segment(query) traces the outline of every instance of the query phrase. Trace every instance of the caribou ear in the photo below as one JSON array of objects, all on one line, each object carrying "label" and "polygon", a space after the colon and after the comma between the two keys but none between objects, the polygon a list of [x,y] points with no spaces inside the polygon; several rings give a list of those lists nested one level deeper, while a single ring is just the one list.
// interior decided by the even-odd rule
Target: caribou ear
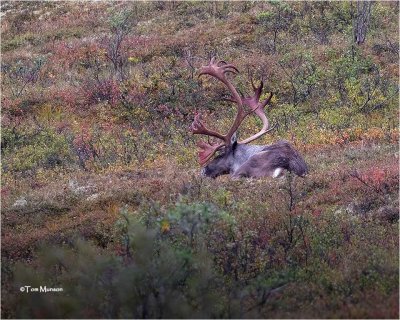
[{"label": "caribou ear", "polygon": [[235,132],[232,136],[230,142],[232,146],[235,144],[237,144],[237,132]]},{"label": "caribou ear", "polygon": [[238,142],[237,141],[237,133],[235,132],[232,137],[231,140],[231,148],[234,153],[237,146]]}]

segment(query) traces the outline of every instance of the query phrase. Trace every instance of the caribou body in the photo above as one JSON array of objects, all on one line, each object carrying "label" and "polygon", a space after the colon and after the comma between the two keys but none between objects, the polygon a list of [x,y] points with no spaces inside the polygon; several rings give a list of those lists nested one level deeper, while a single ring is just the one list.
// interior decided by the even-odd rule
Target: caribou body
[{"label": "caribou body", "polygon": [[[236,67],[223,61],[215,62],[215,58],[212,58],[209,65],[201,67],[199,76],[207,74],[212,76],[224,83],[229,90],[232,96],[228,100],[235,103],[237,107],[237,113],[234,122],[228,132],[224,135],[206,127],[197,113],[191,127],[192,134],[201,134],[216,138],[223,142],[209,143],[200,140],[198,144],[199,150],[199,161],[203,168],[201,172],[205,176],[214,178],[224,174],[229,174],[234,178],[247,177],[258,178],[270,176],[273,177],[279,177],[286,170],[294,173],[299,176],[303,176],[307,174],[308,170],[307,165],[299,153],[286,141],[279,141],[270,145],[249,145],[248,143],[258,138],[272,130],[264,110],[265,106],[269,103],[273,95],[271,92],[266,100],[260,101],[260,97],[263,89],[263,81],[261,81],[260,86],[256,87],[252,80],[251,83],[254,91],[254,95],[245,97],[239,94],[235,88],[225,75],[228,73],[237,73],[238,71]],[[245,117],[254,112],[261,120],[263,124],[262,130],[245,140],[237,142],[236,138],[236,132]],[[212,158],[217,151],[219,153],[216,157]]]},{"label": "caribou body", "polygon": [[269,176],[276,178],[280,176],[287,170],[294,173],[299,176],[305,176],[308,171],[307,165],[299,153],[286,141],[278,141],[277,143],[269,145],[248,145],[235,143],[223,153],[217,156],[204,167],[201,171],[202,175],[214,178],[220,175],[229,174],[234,178],[248,177],[259,178]]}]

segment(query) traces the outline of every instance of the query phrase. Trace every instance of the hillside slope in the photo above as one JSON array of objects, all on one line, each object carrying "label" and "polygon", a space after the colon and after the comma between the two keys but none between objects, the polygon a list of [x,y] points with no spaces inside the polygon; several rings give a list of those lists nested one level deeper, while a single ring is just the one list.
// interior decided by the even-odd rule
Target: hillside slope
[{"label": "hillside slope", "polygon": [[[2,317],[37,318],[183,318],[187,317],[248,318],[398,318],[398,251],[399,247],[398,210],[398,108],[399,2],[374,2],[364,44],[355,44],[353,35],[358,6],[349,2],[180,2],[6,2],[1,3],[2,105],[1,155],[2,159]],[[231,181],[228,176],[212,180],[199,177],[196,143],[200,139],[187,131],[196,112],[201,112],[211,128],[227,129],[233,120],[235,108],[223,99],[227,91],[213,80],[197,77],[199,66],[206,64],[212,55],[234,64],[242,72],[231,79],[244,94],[251,89],[249,77],[266,80],[265,92],[275,92],[266,113],[276,129],[256,142],[266,144],[282,139],[289,140],[303,155],[311,170],[305,179],[287,175],[281,179],[245,180]],[[20,286],[46,284],[65,288],[63,295],[21,294]],[[262,124],[254,117],[248,117],[238,133],[244,137],[256,133]]]}]

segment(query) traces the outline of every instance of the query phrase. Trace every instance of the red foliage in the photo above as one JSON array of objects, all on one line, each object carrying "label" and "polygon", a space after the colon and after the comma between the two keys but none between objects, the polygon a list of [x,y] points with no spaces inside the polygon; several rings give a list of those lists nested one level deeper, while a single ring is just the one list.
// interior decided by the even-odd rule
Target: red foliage
[{"label": "red foliage", "polygon": [[53,87],[48,91],[47,95],[47,99],[53,103],[62,105],[63,107],[72,108],[73,108],[80,104],[79,97],[79,92],[80,92],[78,88],[71,86],[65,86],[61,88]]},{"label": "red foliage", "polygon": [[363,179],[368,184],[374,187],[378,187],[384,182],[386,178],[386,174],[384,170],[380,168],[376,167],[372,167],[367,170],[361,175],[361,179]]},{"label": "red foliage", "polygon": [[59,134],[63,133],[67,131],[71,128],[70,123],[66,120],[65,120],[58,122],[56,125],[56,130],[58,134]]},{"label": "red foliage", "polygon": [[312,211],[312,215],[315,217],[319,217],[321,215],[322,211],[323,210],[317,209],[316,209]]},{"label": "red foliage", "polygon": [[65,42],[67,41],[60,41],[55,43],[54,43],[52,47],[48,48],[53,54],[51,57],[51,62],[53,67],[59,70],[65,70],[69,69],[78,61],[81,56],[82,48],[85,48],[85,45],[82,46],[82,44],[75,41]]},{"label": "red foliage", "polygon": [[[12,118],[18,117],[23,115],[23,111],[20,107],[23,100],[19,98],[13,99],[3,96],[2,99],[2,105],[3,117],[2,122],[4,126],[4,120],[8,121]],[[6,116],[5,120],[4,117],[5,115],[8,115],[8,117]]]},{"label": "red foliage", "polygon": [[98,152],[95,147],[92,132],[88,124],[83,124],[81,128],[80,134],[76,135],[73,141],[73,144],[82,166],[86,168],[86,161],[90,160],[94,160],[95,157],[98,156]]},{"label": "red foliage", "polygon": [[124,40],[122,44],[122,52],[126,52],[128,56],[133,56],[135,57],[148,55],[151,51],[153,47],[157,46],[159,44],[156,38],[145,36],[128,35]]},{"label": "red foliage", "polygon": [[83,96],[83,100],[85,105],[94,105],[100,102],[105,101],[112,105],[112,106],[116,106],[121,97],[121,92],[120,87],[118,82],[112,79],[108,79],[99,81],[96,82],[92,81],[88,81],[82,86],[82,90],[81,92]]},{"label": "red foliage", "polygon": [[1,195],[1,200],[4,201],[5,199],[9,197],[10,193],[10,188],[6,187],[2,187],[0,190],[2,191],[0,191]]},{"label": "red foliage", "polygon": [[81,128],[81,132],[74,138],[73,143],[75,147],[80,148],[78,147],[83,147],[89,143],[92,139],[92,134],[91,134],[89,126],[87,124],[83,124]]}]

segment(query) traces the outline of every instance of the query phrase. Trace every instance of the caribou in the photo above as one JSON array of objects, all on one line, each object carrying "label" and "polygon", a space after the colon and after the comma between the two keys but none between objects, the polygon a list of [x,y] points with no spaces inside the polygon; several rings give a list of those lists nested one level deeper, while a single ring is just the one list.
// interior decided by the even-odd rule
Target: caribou
[{"label": "caribou", "polygon": [[[226,134],[215,131],[206,127],[201,118],[200,114],[196,113],[194,120],[190,127],[191,133],[216,138],[218,142],[211,142],[199,141],[197,145],[199,149],[198,155],[200,164],[202,166],[201,175],[208,177],[215,178],[221,175],[228,174],[233,178],[248,177],[246,178],[279,177],[286,171],[292,172],[297,175],[303,177],[308,173],[308,167],[300,153],[291,146],[289,142],[282,140],[269,145],[252,145],[248,144],[274,129],[270,124],[264,109],[272,99],[273,93],[269,93],[268,97],[260,101],[264,85],[262,78],[259,87],[255,85],[251,77],[251,83],[254,94],[250,96],[245,96],[237,90],[226,75],[230,73],[235,75],[240,72],[235,66],[224,61],[217,61],[214,56],[208,65],[200,67],[199,76],[208,75],[213,77],[223,83],[232,95],[226,99],[236,105],[237,111],[233,123]],[[250,114],[254,114],[259,117],[262,122],[262,127],[259,132],[241,141],[237,141],[237,132],[244,119]]]}]

